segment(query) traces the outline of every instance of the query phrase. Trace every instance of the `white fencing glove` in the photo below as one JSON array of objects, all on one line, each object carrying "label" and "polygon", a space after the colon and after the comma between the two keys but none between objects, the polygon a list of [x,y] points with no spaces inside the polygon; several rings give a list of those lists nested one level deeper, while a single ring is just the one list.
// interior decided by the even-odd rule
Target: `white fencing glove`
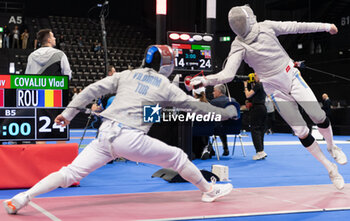
[{"label": "white fencing glove", "polygon": [[197,77],[192,78],[190,82],[190,87],[192,88],[205,87],[207,84],[206,85],[207,81],[204,77],[200,76],[195,76]]}]

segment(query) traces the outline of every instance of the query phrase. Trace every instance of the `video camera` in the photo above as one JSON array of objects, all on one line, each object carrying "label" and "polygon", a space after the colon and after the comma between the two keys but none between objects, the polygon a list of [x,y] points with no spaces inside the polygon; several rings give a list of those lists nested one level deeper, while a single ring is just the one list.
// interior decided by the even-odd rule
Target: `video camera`
[{"label": "video camera", "polygon": [[255,82],[255,73],[251,73],[248,75],[236,75],[235,77],[235,81],[238,82],[248,81],[248,83],[252,83]]}]

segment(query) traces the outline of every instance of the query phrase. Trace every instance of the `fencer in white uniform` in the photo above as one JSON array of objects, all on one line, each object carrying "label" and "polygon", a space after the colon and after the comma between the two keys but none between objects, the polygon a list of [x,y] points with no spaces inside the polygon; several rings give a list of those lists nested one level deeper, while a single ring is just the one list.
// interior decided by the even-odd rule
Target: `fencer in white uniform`
[{"label": "fencer in white uniform", "polygon": [[147,102],[159,102],[159,106],[174,106],[191,110],[199,114],[206,114],[210,112],[220,114],[223,120],[237,116],[237,110],[233,105],[223,108],[218,108],[206,103],[198,102],[192,97],[187,95],[178,87],[170,83],[168,77],[173,69],[174,56],[171,47],[164,45],[151,46],[146,50],[143,68],[124,71],[105,78],[90,85],[81,92],[55,120],[56,124],[67,125],[79,111],[78,109],[84,107],[95,99],[106,94],[115,93],[116,97],[110,106],[100,114],[104,118],[98,137],[89,144],[74,160],[71,164],[49,175],[27,191],[18,194],[11,199],[3,202],[7,213],[14,214],[25,205],[34,197],[60,187],[67,187],[80,180],[98,168],[117,157],[123,157],[133,161],[155,164],[165,168],[170,168],[175,170],[184,178],[196,186],[203,192],[202,201],[211,202],[219,197],[229,194],[232,189],[231,183],[223,184],[208,183],[194,164],[188,160],[188,156],[179,148],[168,145],[156,139],[149,137],[147,133],[152,124],[143,122],[143,105]]},{"label": "fencer in white uniform", "polygon": [[336,34],[338,30],[334,24],[322,23],[310,23],[288,22],[271,21],[257,22],[256,17],[250,7],[246,5],[245,6],[233,7],[228,14],[228,19],[230,27],[237,36],[233,42],[224,69],[218,73],[205,77],[196,77],[191,80],[191,85],[203,84],[205,86],[229,82],[233,80],[240,65],[243,60],[251,67],[260,78],[266,93],[273,101],[278,112],[291,127],[300,140],[304,147],[318,160],[325,166],[334,185],[339,189],[344,188],[344,181],[342,176],[338,172],[337,166],[326,158],[323,153],[318,144],[312,136],[298,108],[298,104],[302,106],[305,111],[317,126],[327,143],[327,149],[338,164],[347,164],[347,156],[334,144],[331,124],[324,112],[320,107],[315,96],[310,88],[301,76],[299,70],[294,67],[294,63],[282,46],[277,38],[278,35],[290,34],[320,32],[328,32],[331,34]]}]

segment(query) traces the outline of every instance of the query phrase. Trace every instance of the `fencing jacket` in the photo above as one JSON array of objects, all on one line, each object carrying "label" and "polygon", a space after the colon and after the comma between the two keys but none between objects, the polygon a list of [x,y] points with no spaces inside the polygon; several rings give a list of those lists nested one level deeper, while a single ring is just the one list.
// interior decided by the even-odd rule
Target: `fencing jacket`
[{"label": "fencing jacket", "polygon": [[[228,56],[225,68],[220,72],[216,74],[207,76],[207,85],[214,85],[229,82],[233,80],[240,65],[243,60],[257,73],[261,81],[264,82],[269,78],[279,74],[284,71],[287,66],[293,62],[287,53],[278,41],[277,36],[287,34],[308,33],[329,31],[332,24],[324,23],[309,23],[289,22],[263,21],[265,22],[256,23],[252,29],[251,33],[244,40],[237,37],[232,43],[230,52]],[[282,81],[285,79],[278,79]]]},{"label": "fencing jacket", "polygon": [[154,105],[159,104],[160,107],[166,107],[173,106],[182,108],[196,113],[205,114],[210,112],[221,115],[221,120],[225,120],[229,118],[237,116],[237,110],[231,105],[224,109],[213,106],[207,103],[195,101],[196,99],[188,95],[178,87],[170,82],[169,79],[150,68],[141,68],[137,69],[123,71],[107,77],[88,86],[73,99],[62,113],[63,117],[70,121],[74,118],[75,115],[79,112],[78,108],[83,108],[93,100],[105,94],[116,94],[115,98],[109,107],[100,113],[102,117],[118,122],[130,127],[141,130],[147,133],[153,123],[143,123],[144,115],[144,105]]}]

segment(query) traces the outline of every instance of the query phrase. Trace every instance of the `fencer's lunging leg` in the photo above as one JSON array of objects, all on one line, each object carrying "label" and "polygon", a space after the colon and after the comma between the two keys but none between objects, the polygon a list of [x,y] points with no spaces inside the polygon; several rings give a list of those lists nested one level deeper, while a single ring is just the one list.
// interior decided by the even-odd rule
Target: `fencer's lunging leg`
[{"label": "fencer's lunging leg", "polygon": [[59,172],[54,172],[49,175],[36,184],[30,189],[28,191],[22,192],[18,194],[11,199],[9,200],[5,200],[3,203],[5,210],[10,214],[15,214],[22,208],[28,204],[31,199],[41,194],[43,194],[53,190],[59,187],[64,185],[64,181],[65,179],[63,174]]},{"label": "fencer's lunging leg", "polygon": [[319,132],[320,132],[325,139],[327,143],[327,149],[328,151],[335,160],[338,163],[342,165],[346,164],[347,162],[347,158],[343,151],[342,152],[341,148],[337,147],[334,142],[333,137],[332,127],[330,122],[328,118],[326,118],[324,122],[319,124],[317,124]]},{"label": "fencer's lunging leg", "polygon": [[187,159],[183,166],[184,167],[179,170],[178,171],[181,176],[186,180],[192,183],[193,184],[202,191],[202,201],[205,202],[212,202],[219,198],[224,196],[228,194],[232,191],[233,186],[229,183],[223,184],[217,184],[216,185],[215,180],[210,184],[207,182],[197,167],[191,162]]},{"label": "fencer's lunging leg", "polygon": [[302,139],[299,138],[304,147],[320,162],[322,163],[327,170],[328,171],[330,171],[332,167],[332,163],[327,159],[320,148],[318,144],[315,140],[313,136],[310,134],[308,134],[306,138]]},{"label": "fencer's lunging leg", "polygon": [[327,143],[327,147],[331,148],[332,147],[334,146],[333,135],[332,128],[330,122],[328,118],[326,118],[324,122],[319,124],[317,124],[319,132],[320,132],[325,139]]},{"label": "fencer's lunging leg", "polygon": [[203,192],[207,192],[210,190],[211,186],[205,179],[198,168],[191,162],[187,159],[182,169],[178,171],[181,177],[182,177],[193,184]]},{"label": "fencer's lunging leg", "polygon": [[93,171],[98,168],[110,161],[112,157],[106,147],[96,139],[95,139],[77,156],[71,164],[66,167],[62,167],[59,171],[52,173],[33,186],[32,188],[27,191],[18,194],[9,200],[5,200],[3,204],[6,210],[10,214],[15,214],[19,210],[28,204],[31,199],[41,194],[43,194],[53,190],[59,187],[63,187],[64,188],[68,187],[74,183],[79,181]]},{"label": "fencer's lunging leg", "polygon": [[54,172],[49,175],[36,184],[25,193],[27,193],[30,200],[35,197],[42,194],[49,192],[59,187],[62,187],[64,184],[64,177],[62,173],[58,172]]},{"label": "fencer's lunging leg", "polygon": [[136,130],[124,130],[114,142],[112,143],[115,154],[137,162],[151,163],[166,168],[172,169],[176,171],[186,180],[190,182],[202,191],[202,201],[207,202],[212,202],[219,198],[228,194],[232,191],[232,184],[228,183],[224,184],[208,183],[199,170],[192,162],[190,162],[186,154],[179,148],[167,145],[168,144],[144,134],[142,131]]},{"label": "fencer's lunging leg", "polygon": [[315,139],[309,134],[306,138],[301,139],[299,138],[302,143],[306,148],[318,161],[322,163],[327,170],[330,178],[335,187],[340,190],[344,188],[344,181],[343,177],[339,174],[336,164],[332,163],[326,158]]}]

